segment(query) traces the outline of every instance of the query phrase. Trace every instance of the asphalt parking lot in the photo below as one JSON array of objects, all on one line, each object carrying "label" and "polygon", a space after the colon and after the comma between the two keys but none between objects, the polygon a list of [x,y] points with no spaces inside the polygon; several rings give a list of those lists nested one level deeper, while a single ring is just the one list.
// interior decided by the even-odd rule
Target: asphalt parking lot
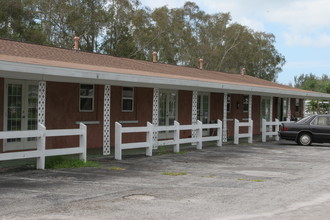
[{"label": "asphalt parking lot", "polygon": [[116,161],[112,158],[99,157],[95,159],[102,164],[102,168],[57,169],[39,170],[27,170],[16,172],[0,172],[0,219],[127,219],[131,220],[166,219],[307,219],[330,219],[330,145],[317,145],[306,147],[296,145],[291,142],[283,142],[257,143],[250,145],[244,144],[236,146],[228,144],[220,148],[213,146],[206,147],[201,150],[194,150],[181,154],[166,154],[158,156],[146,157],[140,155],[124,157],[122,161]]}]

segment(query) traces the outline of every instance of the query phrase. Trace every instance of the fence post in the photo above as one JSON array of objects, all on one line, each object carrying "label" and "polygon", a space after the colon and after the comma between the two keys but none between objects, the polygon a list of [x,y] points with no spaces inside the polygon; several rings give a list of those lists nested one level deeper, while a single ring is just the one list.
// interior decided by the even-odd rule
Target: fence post
[{"label": "fence post", "polygon": [[202,122],[198,120],[197,123],[198,126],[197,137],[198,140],[196,149],[202,149]]},{"label": "fence post", "polygon": [[146,156],[152,156],[153,146],[153,135],[154,129],[152,128],[154,128],[153,124],[152,124],[149,122],[147,122],[148,133],[147,131],[146,136],[146,141],[147,141],[149,145],[147,149],[146,147]]},{"label": "fence post", "polygon": [[239,136],[238,138],[239,134],[239,121],[236,119],[234,119],[234,144],[239,144]]},{"label": "fence post", "polygon": [[180,123],[176,121],[174,121],[174,128],[175,126],[174,135],[174,147],[173,151],[176,153],[178,153],[180,150],[180,146],[179,142],[180,138]]},{"label": "fence post", "polygon": [[37,150],[39,153],[39,157],[37,159],[37,169],[45,169],[45,153],[46,135],[46,130],[45,126],[40,123],[38,123],[38,130],[40,133],[40,137],[37,138]]},{"label": "fence post", "polygon": [[253,142],[253,120],[250,119],[249,121],[250,125],[249,124],[248,130],[249,134],[248,143],[252,144]]},{"label": "fence post", "polygon": [[83,134],[80,134],[79,142],[79,146],[82,151],[82,152],[79,156],[80,160],[83,160],[85,163],[87,159],[87,126],[85,124],[81,123],[80,124],[80,129],[82,133]]},{"label": "fence post", "polygon": [[121,160],[122,158],[122,151],[121,147],[122,141],[122,130],[121,132],[122,125],[120,123],[116,122],[115,125],[115,159],[117,160]]},{"label": "fence post", "polygon": [[262,122],[262,142],[266,142],[266,131],[267,133],[266,128],[266,121],[263,117]]},{"label": "fence post", "polygon": [[218,119],[217,122],[218,126],[217,131],[217,135],[219,139],[218,138],[217,145],[218,147],[222,146],[222,121]]},{"label": "fence post", "polygon": [[278,141],[279,141],[279,134],[278,136],[279,129],[279,125],[280,123],[278,119],[275,119],[276,125],[275,126],[275,130],[277,133],[275,137],[275,140]]}]

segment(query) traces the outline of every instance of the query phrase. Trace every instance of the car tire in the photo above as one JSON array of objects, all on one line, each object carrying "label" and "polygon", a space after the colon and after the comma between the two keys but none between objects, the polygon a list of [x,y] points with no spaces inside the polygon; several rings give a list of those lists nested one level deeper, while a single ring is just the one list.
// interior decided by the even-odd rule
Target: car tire
[{"label": "car tire", "polygon": [[311,145],[312,141],[312,138],[311,134],[307,133],[303,133],[299,135],[298,140],[297,139],[298,144],[305,146],[307,146]]}]

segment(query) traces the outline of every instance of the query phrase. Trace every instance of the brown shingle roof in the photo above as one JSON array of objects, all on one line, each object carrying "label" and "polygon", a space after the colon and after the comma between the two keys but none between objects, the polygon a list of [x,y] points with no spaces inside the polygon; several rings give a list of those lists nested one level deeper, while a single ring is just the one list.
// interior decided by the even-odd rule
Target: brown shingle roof
[{"label": "brown shingle roof", "polygon": [[32,44],[0,39],[0,60],[11,61],[44,65],[65,67],[68,68],[84,69],[109,72],[115,70],[119,73],[159,76],[171,78],[176,78],[189,79],[210,82],[215,82],[233,84],[237,84],[249,86],[263,87],[287,90],[296,91],[302,91],[302,90],[275,83],[247,75],[243,76],[240,75],[214,71],[202,70],[195,68],[186,67],[167,64],[155,63],[147,61],[137,60],[106,55],[73,50]]}]

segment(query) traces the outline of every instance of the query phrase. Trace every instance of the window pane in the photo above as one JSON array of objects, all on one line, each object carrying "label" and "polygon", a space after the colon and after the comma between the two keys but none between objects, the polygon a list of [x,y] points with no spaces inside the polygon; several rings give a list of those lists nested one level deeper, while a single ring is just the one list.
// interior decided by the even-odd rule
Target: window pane
[{"label": "window pane", "polygon": [[123,111],[132,111],[133,109],[133,100],[129,99],[124,99],[123,102]]},{"label": "window pane", "polygon": [[125,98],[129,97],[133,97],[133,88],[129,87],[123,87],[123,97],[127,97]]},{"label": "window pane", "polygon": [[93,106],[92,104],[93,98],[81,98],[80,101],[80,110],[91,111],[93,110]]},{"label": "window pane", "polygon": [[80,95],[83,96],[92,96],[94,95],[94,91],[93,90],[94,86],[92,85],[81,84],[80,87]]}]

